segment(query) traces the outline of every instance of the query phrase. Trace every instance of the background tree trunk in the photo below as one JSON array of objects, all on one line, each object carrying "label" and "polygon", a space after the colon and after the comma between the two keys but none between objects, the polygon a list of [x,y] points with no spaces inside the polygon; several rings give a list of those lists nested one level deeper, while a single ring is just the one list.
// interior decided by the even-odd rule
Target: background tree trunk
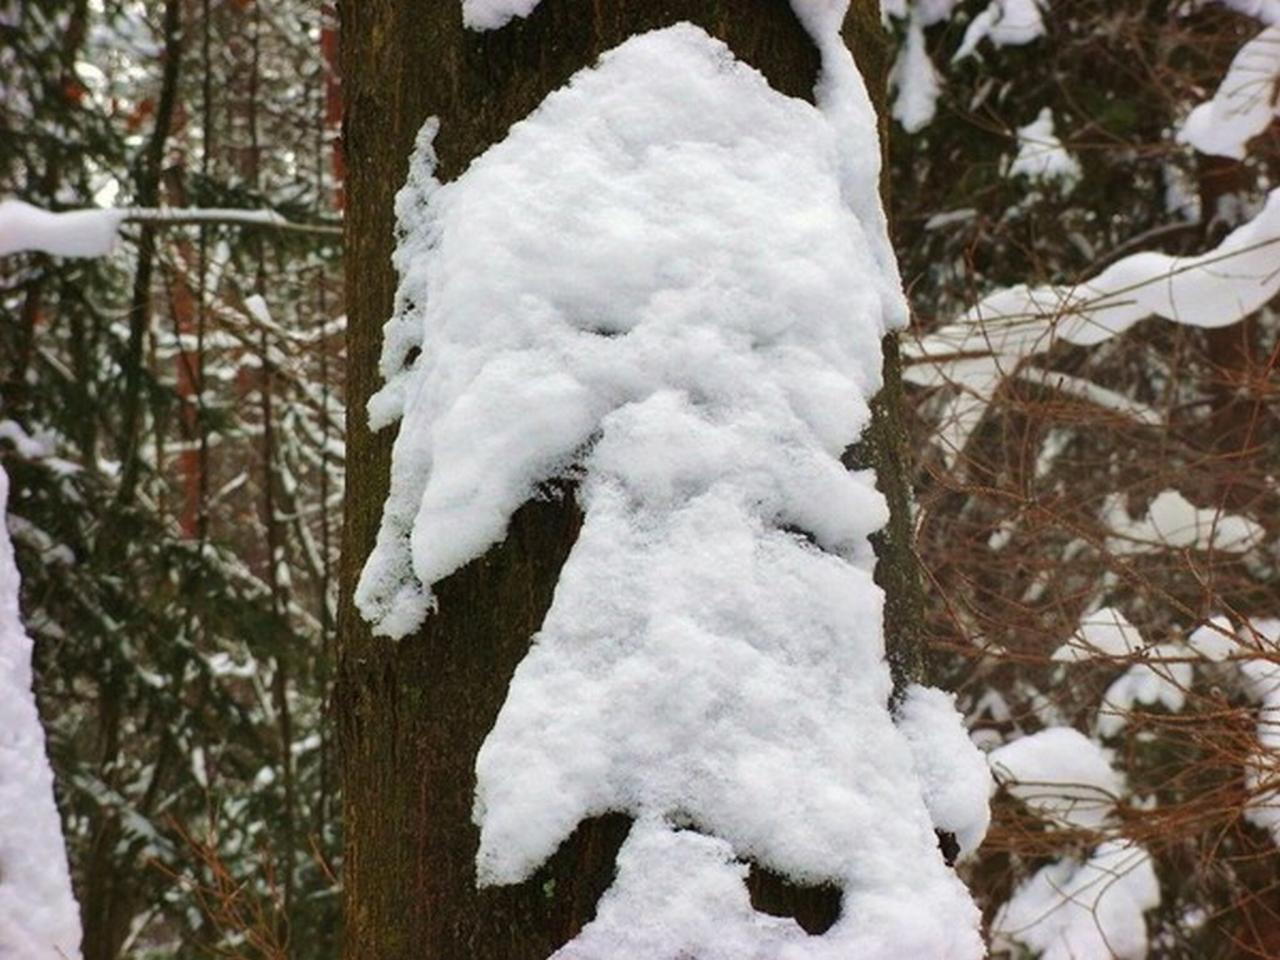
[{"label": "background tree trunk", "polygon": [[[612,879],[614,856],[630,824],[620,814],[586,822],[539,873],[520,886],[475,890],[474,861],[479,835],[471,820],[475,755],[498,714],[510,679],[548,607],[558,572],[575,538],[580,518],[568,489],[559,498],[527,504],[515,515],[506,541],[437,586],[439,609],[418,634],[398,643],[373,638],[351,602],[355,581],[374,540],[387,487],[392,434],[368,432],[364,405],[376,387],[381,326],[390,313],[396,280],[391,264],[394,195],[404,181],[414,136],[428,115],[440,117],[438,177],[450,180],[574,73],[633,35],[687,19],[720,38],[784,94],[811,99],[818,54],[784,0],[547,0],[529,17],[487,34],[464,31],[459,0],[348,0],[341,5],[347,179],[346,260],[348,300],[348,464],[340,614],[341,651],[335,703],[343,752],[346,916],[345,955],[352,960],[433,957],[478,960],[544,960],[592,918],[597,899]],[[887,627],[899,681],[916,669],[917,603],[897,601],[917,591],[897,418],[898,390],[886,390],[859,458],[878,467],[897,516],[882,542],[881,579],[893,592]],[[808,894],[761,870],[752,883],[760,909],[808,917],[804,925],[822,928],[839,904],[825,890]],[[875,97],[883,90],[884,50],[876,0],[856,0],[845,30]],[[886,370],[896,387],[896,364]]]}]

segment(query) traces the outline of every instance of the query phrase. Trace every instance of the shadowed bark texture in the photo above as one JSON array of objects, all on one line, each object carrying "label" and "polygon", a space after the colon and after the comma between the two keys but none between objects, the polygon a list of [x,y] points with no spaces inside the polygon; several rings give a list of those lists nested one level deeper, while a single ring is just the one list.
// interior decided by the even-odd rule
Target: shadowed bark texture
[{"label": "shadowed bark texture", "polygon": [[[617,813],[584,823],[537,875],[519,886],[477,890],[474,881],[478,832],[471,820],[475,755],[497,716],[512,675],[550,604],[554,583],[580,526],[571,488],[559,488],[517,512],[505,541],[436,587],[440,607],[418,634],[399,643],[373,638],[351,603],[354,584],[374,539],[387,487],[392,431],[370,434],[363,410],[376,387],[381,326],[390,314],[396,279],[391,266],[394,195],[404,181],[414,136],[428,115],[440,117],[438,176],[448,181],[577,71],[634,34],[688,20],[720,38],[783,93],[811,100],[818,55],[784,0],[547,0],[529,17],[487,34],[463,30],[459,0],[349,0],[341,4],[345,155],[349,165],[346,212],[348,459],[340,618],[341,652],[335,704],[343,749],[346,923],[344,953],[348,960],[544,960],[594,916],[596,902],[613,877],[615,856],[630,824]],[[803,916],[806,929],[823,930],[838,914],[838,894],[798,890],[777,875],[757,870],[750,887],[758,910]],[[876,0],[856,0],[845,30],[876,97],[883,90],[884,50]],[[898,391],[886,391],[859,460],[885,469],[881,486],[904,484],[895,424]],[[904,487],[889,495],[896,514],[891,533],[882,539],[881,581],[896,593],[915,581]],[[889,634],[894,644],[915,643],[917,604],[889,605]],[[895,664],[916,664],[914,655],[900,654]]]}]

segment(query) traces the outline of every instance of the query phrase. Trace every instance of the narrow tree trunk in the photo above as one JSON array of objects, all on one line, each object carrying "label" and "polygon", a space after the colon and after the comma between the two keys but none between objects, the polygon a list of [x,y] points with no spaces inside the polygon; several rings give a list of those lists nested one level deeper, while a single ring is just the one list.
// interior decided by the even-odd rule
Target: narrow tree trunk
[{"label": "narrow tree trunk", "polygon": [[[592,918],[598,896],[609,884],[628,820],[616,815],[585,823],[538,874],[520,886],[476,890],[474,882],[478,832],[471,820],[475,756],[505,697],[509,680],[548,608],[558,572],[576,536],[579,521],[570,490],[560,500],[529,503],[515,515],[505,542],[435,587],[440,607],[418,634],[398,643],[373,638],[352,605],[353,586],[373,542],[387,488],[391,435],[368,432],[364,409],[375,388],[381,326],[391,311],[395,279],[391,264],[394,195],[404,181],[414,136],[428,115],[440,117],[438,177],[449,180],[577,71],[632,35],[687,19],[725,41],[739,58],[761,70],[778,91],[810,99],[819,63],[816,50],[784,0],[545,0],[530,17],[488,34],[464,31],[459,0],[347,0],[341,7],[347,177],[346,261],[348,300],[348,480],[341,576],[340,659],[336,704],[343,753],[346,923],[345,956],[353,960],[466,957],[470,960],[544,960]],[[858,0],[848,30],[873,91],[882,84],[881,33],[876,0]],[[914,580],[904,486],[889,498],[899,512],[884,545],[897,552],[887,586]],[[888,391],[862,455],[876,465],[895,460],[896,391]],[[818,910],[784,884],[763,873],[755,885],[763,909]],[[917,636],[908,625],[889,623],[890,638]],[[890,616],[916,616],[911,603],[890,607]],[[906,474],[895,466],[881,481],[902,485]]]},{"label": "narrow tree trunk", "polygon": [[[141,470],[138,449],[141,441],[144,382],[144,346],[151,318],[151,286],[156,254],[155,228],[144,224],[140,231],[136,268],[129,315],[129,337],[123,362],[125,384],[122,398],[123,424],[117,447],[122,472],[117,501],[127,507],[133,500]],[[139,166],[136,198],[138,207],[155,207],[158,203],[164,157],[174,118],[183,52],[182,7],[180,0],[167,0],[163,19],[164,48],[161,87],[155,115],[155,127]]]}]

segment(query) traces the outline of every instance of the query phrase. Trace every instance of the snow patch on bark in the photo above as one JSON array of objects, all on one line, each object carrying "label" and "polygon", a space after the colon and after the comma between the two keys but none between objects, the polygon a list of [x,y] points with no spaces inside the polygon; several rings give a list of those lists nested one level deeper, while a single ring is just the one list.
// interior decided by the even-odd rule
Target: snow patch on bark
[{"label": "snow patch on bark", "polygon": [[1226,75],[1212,99],[1198,105],[1188,116],[1178,132],[1178,140],[1203,153],[1241,160],[1245,159],[1248,142],[1268,128],[1280,110],[1277,100],[1277,82],[1280,78],[1280,26],[1270,26],[1244,45],[1234,57]]},{"label": "snow patch on bark", "polygon": [[[552,477],[573,475],[584,520],[544,622],[476,761],[480,883],[525,880],[587,816],[627,811],[637,821],[619,856],[619,875],[596,917],[561,957],[888,957],[975,958],[983,955],[976,908],[936,847],[935,821],[976,843],[986,825],[980,787],[961,755],[947,758],[967,779],[958,791],[940,780],[941,758],[963,738],[954,708],[922,693],[908,699],[906,732],[894,724],[871,536],[888,514],[870,471],[847,473],[839,458],[869,423],[868,400],[881,385],[880,339],[907,317],[878,194],[880,146],[867,90],[838,34],[844,3],[797,4],[824,57],[817,107],[780,94],[701,30],[685,24],[630,39],[554,94],[451,184],[433,180],[432,123],[425,127],[398,202],[400,288],[383,347],[384,389],[369,406],[376,425],[400,421],[383,524],[356,594],[362,612],[383,635],[405,636],[430,613],[433,585],[499,542],[514,511]],[[803,883],[830,884],[843,890],[842,917],[821,937],[750,909],[742,879],[747,857]]]},{"label": "snow patch on bark", "polygon": [[462,0],[463,23],[469,30],[484,31],[497,29],[504,26],[513,19],[528,17],[538,5],[539,0]]}]

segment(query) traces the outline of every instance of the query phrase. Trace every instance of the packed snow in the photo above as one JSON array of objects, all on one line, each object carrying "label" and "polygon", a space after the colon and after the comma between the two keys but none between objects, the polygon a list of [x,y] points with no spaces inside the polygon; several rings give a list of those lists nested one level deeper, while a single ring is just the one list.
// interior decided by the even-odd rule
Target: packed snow
[{"label": "packed snow", "polygon": [[72,890],[59,816],[54,802],[52,773],[46,756],[45,741],[32,688],[32,642],[19,620],[19,577],[5,521],[9,479],[0,467],[0,813],[0,957],[28,960],[71,960],[80,956],[79,912]]},{"label": "packed snow", "polygon": [[976,851],[984,838],[990,823],[989,798],[996,788],[985,756],[975,750],[953,695],[933,688],[911,685],[896,710],[897,727],[910,743],[915,770],[924,790],[924,800],[936,828],[956,835],[960,858]]},{"label": "packed snow", "polygon": [[1112,532],[1107,539],[1107,550],[1118,555],[1148,553],[1172,548],[1179,549],[1213,550],[1238,553],[1247,551],[1261,544],[1267,533],[1259,523],[1242,515],[1227,513],[1218,508],[1198,508],[1176,490],[1161,491],[1151,502],[1144,517],[1134,519],[1124,505],[1124,496],[1120,494],[1109,496],[1103,508],[1102,518]]},{"label": "packed snow", "polygon": [[922,25],[926,27],[950,19],[959,0],[912,0],[911,7],[913,14],[919,18]]},{"label": "packed snow", "polygon": [[1254,17],[1267,25],[1280,25],[1280,0],[1217,0],[1220,4],[1245,15]]},{"label": "packed snow", "polygon": [[1267,129],[1275,118],[1280,107],[1277,101],[1277,82],[1280,78],[1280,26],[1270,26],[1243,46],[1234,57],[1226,75],[1212,99],[1197,106],[1187,117],[1178,133],[1178,139],[1203,153],[1244,160],[1248,142]]},{"label": "packed snow", "polygon": [[989,39],[995,46],[1023,46],[1044,35],[1042,0],[990,0],[989,5],[971,20],[959,47],[953,57],[953,63],[973,55],[981,41]]},{"label": "packed snow", "polygon": [[1085,860],[1067,858],[1045,866],[1017,887],[1009,901],[1001,908],[992,925],[993,945],[997,950],[1012,950],[1014,944],[1021,944],[1043,960],[1103,960],[1145,960],[1149,953],[1144,913],[1160,904],[1159,886],[1150,857],[1141,847],[1124,841],[1106,841]]},{"label": "packed snow", "polygon": [[79,210],[59,213],[53,213],[15,199],[0,200],[0,256],[29,251],[69,257],[98,257],[111,254],[117,242],[119,228],[127,216],[127,211],[118,209]]},{"label": "packed snow", "polygon": [[1117,608],[1103,607],[1086,616],[1071,638],[1054,652],[1052,660],[1070,663],[1095,663],[1119,660],[1138,661],[1129,666],[1105,691],[1097,720],[1097,732],[1104,737],[1115,737],[1125,728],[1131,712],[1137,707],[1158,705],[1170,712],[1177,712],[1185,706],[1187,692],[1192,682],[1194,651],[1179,644],[1147,644],[1139,632]]},{"label": "packed snow", "polygon": [[673,917],[679,917],[684,955],[706,960],[737,960],[756,957],[825,956],[809,949],[809,935],[793,921],[756,912],[751,905],[745,882],[749,867],[738,860],[730,843],[692,830],[673,830],[659,819],[644,819],[636,823],[618,857],[616,880],[597,905],[596,916],[574,940],[553,955],[553,960],[615,960],[656,956],[650,951],[669,937]]},{"label": "packed snow", "polygon": [[[1144,913],[1160,904],[1159,888],[1148,852],[1127,840],[1105,840],[1083,858],[1068,857],[1046,865],[1020,884],[997,914],[991,928],[993,948],[1014,951],[1018,943],[1043,960],[1073,960],[1097,957],[1143,960],[1147,955],[1148,942]],[[1116,804],[1126,790],[1123,778],[1112,766],[1110,753],[1089,738],[1069,727],[1050,727],[994,749],[988,757],[1001,785],[1053,828],[1100,830],[1115,825]]]},{"label": "packed snow", "polygon": [[894,94],[892,115],[908,133],[915,133],[927,126],[934,118],[940,90],[940,79],[926,49],[922,20],[914,15],[909,22],[905,40],[901,46],[889,77],[889,85]]},{"label": "packed snow", "polygon": [[469,29],[480,31],[493,30],[502,27],[515,18],[526,18],[536,7],[540,0],[462,0],[462,12],[464,25]]},{"label": "packed snow", "polygon": [[[700,377],[697,354],[717,355],[726,336],[734,347],[758,346],[748,365],[777,358],[782,388],[830,452],[857,437],[866,419],[866,400],[879,386],[879,354],[849,340],[848,315],[874,318],[876,336],[905,324],[907,312],[878,198],[879,158],[874,112],[847,50],[818,91],[836,103],[829,114],[772,93],[757,79],[755,101],[718,99],[717,84],[686,84],[680,76],[647,79],[649,118],[630,105],[586,104],[588,73],[516,128],[529,143],[493,149],[468,170],[468,188],[434,183],[431,123],[424,127],[409,182],[396,201],[403,229],[420,224],[394,255],[401,278],[396,314],[387,325],[380,370],[387,384],[369,403],[375,429],[404,418],[381,535],[357,590],[361,609],[384,635],[405,636],[419,625],[432,604],[429,586],[502,539],[508,518],[543,480],[564,469],[609,411],[657,389]],[[835,361],[816,378],[795,320],[809,313],[822,314]],[[846,513],[852,497],[877,503],[863,519],[874,529],[883,521],[883,506],[865,478],[838,480]],[[718,121],[698,117],[695,135],[679,130],[689,112],[666,104],[696,94]],[[828,509],[799,498],[786,522],[826,526]],[[835,277],[844,262],[863,262],[869,254],[875,268],[864,277]],[[579,110],[589,110],[601,132],[574,130]],[[724,187],[707,190],[706,178],[728,165]],[[816,481],[832,463],[796,464]],[[770,316],[756,323],[730,315],[738,307]],[[567,114],[560,130],[548,130],[547,114]],[[661,198],[653,208],[632,201],[645,193]],[[705,307],[711,313],[700,323],[684,322]],[[417,365],[404,362],[419,349],[425,355]],[[661,135],[674,141],[658,147],[647,142]],[[450,243],[435,242],[448,222]]]},{"label": "packed snow", "polygon": [[1280,619],[1258,619],[1243,623],[1238,630],[1225,617],[1216,617],[1192,632],[1186,643],[1210,661],[1230,661],[1234,663],[1242,692],[1257,706],[1256,730],[1257,748],[1245,764],[1245,783],[1251,794],[1244,817],[1260,828],[1269,832],[1276,844],[1280,846]]},{"label": "packed snow", "polygon": [[[433,122],[424,126],[398,206],[400,285],[381,360],[386,385],[369,406],[373,425],[400,422],[382,528],[357,590],[357,604],[379,633],[398,638],[417,628],[433,607],[431,587],[502,539],[512,513],[550,477],[574,475],[583,523],[542,626],[477,759],[478,880],[487,884],[525,880],[585,818],[615,809],[636,818],[596,918],[559,958],[807,958],[982,957],[977,909],[938,851],[935,826],[977,843],[988,817],[977,755],[949,701],[923,692],[907,698],[902,729],[894,723],[870,536],[888,517],[871,472],[846,473],[839,458],[869,422],[868,400],[880,386],[880,339],[907,317],[878,196],[880,146],[866,89],[838,35],[845,4],[815,1],[796,5],[824,57],[816,107],[780,94],[697,27],[681,25],[632,38],[577,75],[448,185],[433,179]],[[830,883],[843,889],[842,917],[821,937],[751,910],[742,879],[748,858],[806,883]]]},{"label": "packed snow", "polygon": [[[927,52],[924,30],[933,25],[951,19],[958,5],[957,0],[881,0],[882,17],[887,23],[890,17],[908,21],[889,80],[891,90],[894,94],[892,114],[908,133],[915,133],[925,128],[934,118],[943,80]],[[969,21],[962,40],[952,58],[952,64],[974,55],[983,40],[989,40],[996,47],[1025,45],[1044,35],[1044,0],[990,0],[986,7]],[[1062,170],[1067,171],[1074,160],[1060,150]]]},{"label": "packed snow", "polygon": [[275,211],[232,208],[158,208],[146,207],[74,210],[61,212],[51,212],[15,199],[0,200],[0,256],[26,252],[41,252],[64,257],[92,258],[110,255],[118,244],[120,227],[126,222],[164,223],[232,223],[325,232],[340,231],[337,227],[326,225],[315,226],[291,222]]},{"label": "packed snow", "polygon": [[1033,122],[1017,130],[1018,152],[1008,171],[1009,176],[1024,176],[1034,184],[1055,184],[1065,191],[1070,190],[1080,179],[1082,174],[1079,163],[1065,148],[1056,134],[1052,111],[1045,106]]},{"label": "packed snow", "polygon": [[1143,652],[1143,662],[1135,663],[1108,687],[1104,694],[1097,720],[1098,733],[1104,737],[1114,737],[1120,734],[1128,723],[1129,716],[1138,706],[1149,707],[1158,706],[1170,713],[1180,712],[1186,706],[1187,694],[1193,679],[1192,652],[1179,644],[1157,644]]},{"label": "packed snow", "polygon": [[1088,737],[1070,727],[1050,727],[997,748],[989,754],[989,761],[998,781],[1012,794],[1052,825],[1064,827],[1098,828],[1109,819],[1124,788],[1123,778],[1113,768],[1107,752]]},{"label": "packed snow", "polygon": [[1085,616],[1071,638],[1053,653],[1052,659],[1056,661],[1076,662],[1100,658],[1125,658],[1138,652],[1145,646],[1141,635],[1120,610],[1109,607],[1103,607]]},{"label": "packed snow", "polygon": [[1187,645],[1200,657],[1209,662],[1216,663],[1225,661],[1238,652],[1239,645],[1235,637],[1234,627],[1226,617],[1216,615],[1194,630],[1187,639]]}]

